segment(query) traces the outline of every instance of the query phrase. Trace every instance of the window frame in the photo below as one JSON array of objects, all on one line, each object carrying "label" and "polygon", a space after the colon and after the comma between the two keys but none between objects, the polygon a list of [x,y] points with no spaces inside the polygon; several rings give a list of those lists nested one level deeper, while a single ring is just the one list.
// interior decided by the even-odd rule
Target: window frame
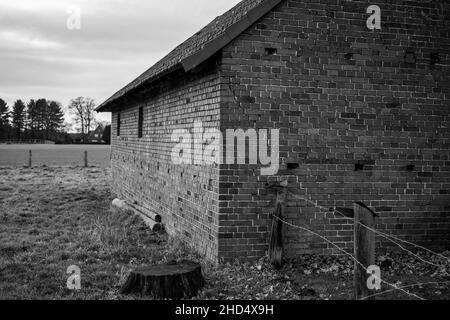
[{"label": "window frame", "polygon": [[139,139],[143,138],[143,134],[144,120],[144,107],[139,107],[138,114],[138,137]]},{"label": "window frame", "polygon": [[121,123],[121,115],[120,111],[117,115],[117,121],[116,134],[119,138],[120,137]]}]

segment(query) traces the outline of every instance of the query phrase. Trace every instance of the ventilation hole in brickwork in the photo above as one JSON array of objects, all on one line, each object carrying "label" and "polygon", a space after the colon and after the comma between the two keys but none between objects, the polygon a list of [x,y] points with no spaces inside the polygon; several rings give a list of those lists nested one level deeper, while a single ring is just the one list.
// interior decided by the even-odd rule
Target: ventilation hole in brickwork
[{"label": "ventilation hole in brickwork", "polygon": [[402,105],[398,102],[392,102],[388,104],[387,103],[386,108],[391,108],[389,109],[396,108],[397,108],[401,106]]},{"label": "ventilation hole in brickwork", "polygon": [[416,55],[414,51],[412,50],[406,50],[404,58],[405,63],[409,65],[413,65],[416,64]]},{"label": "ventilation hole in brickwork", "polygon": [[265,24],[260,24],[262,23],[258,24],[257,25],[257,29],[262,30],[266,30],[267,29],[267,25]]},{"label": "ventilation hole in brickwork", "polygon": [[298,169],[300,165],[298,164],[300,163],[287,163],[287,169],[289,170],[293,170]]},{"label": "ventilation hole in brickwork", "polygon": [[189,98],[186,99],[186,104],[189,104],[191,101],[191,99]]},{"label": "ventilation hole in brickwork", "polygon": [[437,64],[440,63],[440,57],[439,53],[435,52],[431,52],[433,53],[430,53],[430,65],[432,65],[432,66]]},{"label": "ventilation hole in brickwork", "polygon": [[248,96],[243,96],[239,98],[239,102],[244,103],[255,103],[256,99],[254,97]]},{"label": "ventilation hole in brickwork", "polygon": [[275,48],[268,47],[270,48],[265,48],[265,54],[268,55],[273,55],[277,54],[277,49]]},{"label": "ventilation hole in brickwork", "polygon": [[409,171],[414,171],[415,169],[415,165],[411,164],[410,164],[406,166],[406,170]]},{"label": "ventilation hole in brickwork", "polygon": [[355,164],[355,171],[363,171],[364,169],[364,164],[360,163],[356,163],[358,164]]},{"label": "ventilation hole in brickwork", "polygon": [[344,55],[345,59],[349,60],[353,59],[353,53],[347,53]]}]

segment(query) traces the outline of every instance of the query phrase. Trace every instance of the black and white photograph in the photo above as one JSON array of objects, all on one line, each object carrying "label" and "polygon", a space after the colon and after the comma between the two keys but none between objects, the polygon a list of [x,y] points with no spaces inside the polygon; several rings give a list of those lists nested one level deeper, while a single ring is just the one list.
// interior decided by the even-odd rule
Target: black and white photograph
[{"label": "black and white photograph", "polygon": [[0,0],[0,300],[109,301],[170,302],[161,314],[179,319],[231,316],[241,319],[265,316],[282,319],[279,303],[291,303],[296,311],[304,303],[334,301],[340,302],[450,300],[450,1],[444,0],[129,0]]}]

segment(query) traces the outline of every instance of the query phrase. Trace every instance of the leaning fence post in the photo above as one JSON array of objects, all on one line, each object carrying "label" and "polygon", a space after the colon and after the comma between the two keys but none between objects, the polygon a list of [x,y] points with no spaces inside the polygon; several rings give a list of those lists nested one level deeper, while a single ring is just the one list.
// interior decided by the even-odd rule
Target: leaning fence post
[{"label": "leaning fence post", "polygon": [[354,276],[354,282],[355,298],[358,300],[374,293],[374,291],[369,289],[368,280],[370,276],[367,272],[367,269],[375,264],[375,233],[364,227],[365,226],[374,229],[375,227],[375,213],[362,203],[354,203],[354,253],[356,260],[360,262],[363,266],[355,261]]},{"label": "leaning fence post", "polygon": [[271,263],[274,267],[278,269],[282,267],[283,259],[283,247],[282,230],[283,222],[280,220],[283,219],[284,203],[286,201],[288,181],[286,180],[280,182],[276,182],[271,185],[267,186],[268,190],[275,193],[276,195],[275,211],[273,215],[272,223],[272,227],[269,246],[269,259]]},{"label": "leaning fence post", "polygon": [[29,150],[29,153],[28,166],[30,169],[32,166],[32,150]]},{"label": "leaning fence post", "polygon": [[88,151],[84,151],[84,167],[88,167]]}]

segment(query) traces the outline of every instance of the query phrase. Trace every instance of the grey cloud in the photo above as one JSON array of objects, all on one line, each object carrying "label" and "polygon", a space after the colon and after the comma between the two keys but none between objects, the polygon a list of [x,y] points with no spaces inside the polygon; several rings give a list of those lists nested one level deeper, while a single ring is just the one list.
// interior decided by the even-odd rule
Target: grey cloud
[{"label": "grey cloud", "polygon": [[239,0],[189,0],[154,0],[150,1],[136,0],[101,0],[79,1],[82,11],[82,29],[71,31],[66,28],[66,21],[69,15],[65,10],[71,4],[69,0],[56,2],[58,7],[46,6],[44,11],[39,9],[38,1],[27,0],[33,10],[25,10],[12,4],[6,6],[0,1],[0,39],[6,32],[9,37],[17,35],[17,39],[0,42],[0,96],[10,103],[19,98],[26,100],[33,98],[45,97],[67,104],[70,99],[80,95],[93,97],[99,103],[104,100],[148,68],[159,59],[188,37],[193,34],[217,16],[236,4]]}]

